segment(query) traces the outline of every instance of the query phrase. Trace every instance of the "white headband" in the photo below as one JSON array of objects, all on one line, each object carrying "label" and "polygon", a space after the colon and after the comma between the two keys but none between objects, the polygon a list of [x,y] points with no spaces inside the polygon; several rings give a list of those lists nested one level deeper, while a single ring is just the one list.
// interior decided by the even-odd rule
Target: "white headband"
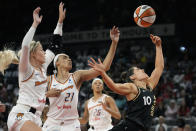
[{"label": "white headband", "polygon": [[56,61],[57,61],[59,56],[66,56],[66,55],[62,53],[63,54],[57,54],[54,59],[53,64],[56,69]]},{"label": "white headband", "polygon": [[99,80],[103,85],[103,81],[99,78],[95,78],[92,83],[92,86],[95,82],[95,81]]}]

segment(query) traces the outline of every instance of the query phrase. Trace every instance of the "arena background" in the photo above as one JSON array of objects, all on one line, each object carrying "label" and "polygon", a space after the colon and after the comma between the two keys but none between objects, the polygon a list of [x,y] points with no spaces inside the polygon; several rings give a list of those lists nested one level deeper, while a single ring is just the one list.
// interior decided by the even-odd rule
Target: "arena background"
[{"label": "arena background", "polygon": [[[67,11],[67,15],[64,24],[63,30],[64,34],[63,36],[62,51],[70,55],[73,61],[73,72],[77,69],[88,69],[87,62],[90,56],[104,58],[110,46],[109,34],[109,30],[114,25],[118,26],[121,32],[120,40],[114,60],[110,70],[108,73],[113,78],[115,82],[121,82],[120,77],[120,73],[126,70],[131,64],[140,64],[140,67],[144,68],[147,73],[150,73],[154,67],[154,63],[155,49],[149,37],[150,33],[161,36],[163,43],[163,50],[165,62],[165,68],[160,81],[155,91],[157,99],[157,104],[152,129],[154,131],[159,121],[159,116],[163,115],[169,131],[180,124],[180,117],[186,122],[186,124],[190,125],[193,131],[196,131],[196,74],[196,62],[195,58],[196,54],[196,25],[196,15],[195,0],[180,1],[174,0],[98,0],[62,0],[65,4]],[[39,26],[36,33],[35,39],[40,40],[46,49],[49,41],[58,19],[58,6],[61,1],[57,0],[38,1],[38,0],[15,0],[11,1],[1,1],[0,4],[0,47],[2,51],[5,48],[16,50],[20,49],[22,40],[32,23],[32,11],[38,6],[42,7],[41,14],[44,16],[42,22]],[[16,102],[18,95],[18,71],[16,65],[11,65],[4,75],[0,74],[0,101],[6,104],[7,109],[5,113],[0,113],[0,131],[7,131],[6,121],[10,109]],[[149,28],[144,29],[137,26],[133,20],[133,12],[141,4],[147,4],[154,8],[157,16],[155,23]],[[79,99],[79,114],[82,115],[84,106],[84,101],[88,99],[92,94],[91,87],[91,81],[84,83],[81,88]],[[123,117],[126,110],[126,101],[124,97],[112,93],[105,85],[105,91],[115,99]],[[49,67],[49,73],[52,73],[52,67]],[[114,124],[119,123],[115,119]]]}]

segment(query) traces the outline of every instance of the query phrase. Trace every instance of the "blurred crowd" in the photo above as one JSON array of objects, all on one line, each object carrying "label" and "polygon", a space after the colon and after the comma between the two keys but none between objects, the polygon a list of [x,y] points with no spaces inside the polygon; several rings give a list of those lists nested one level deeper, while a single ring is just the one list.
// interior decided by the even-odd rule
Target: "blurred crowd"
[{"label": "blurred crowd", "polygon": [[[185,128],[190,129],[196,130],[196,74],[195,76],[196,68],[194,65],[195,61],[191,56],[191,54],[187,48],[184,52],[178,50],[178,46],[174,48],[177,50],[168,50],[174,47],[168,46],[173,42],[171,38],[163,37],[163,49],[165,64],[165,68],[162,76],[158,85],[154,91],[157,99],[155,112],[154,113],[155,119],[154,117],[153,123],[152,130],[161,131],[163,127],[165,131],[174,131],[178,128]],[[136,65],[142,68],[150,75],[154,67],[155,55],[155,50],[154,46],[149,39],[143,39],[137,40],[128,40],[120,41],[114,60],[110,69],[108,73],[112,77],[115,82],[122,82],[120,78],[121,73],[127,70],[131,65]],[[7,129],[6,123],[8,114],[13,105],[15,105],[18,95],[18,74],[17,65],[11,65],[9,69],[6,71],[4,76],[0,75],[0,105],[3,103],[5,106],[0,107],[0,131],[6,131]],[[102,42],[106,44],[95,44],[88,48],[84,47],[79,50],[76,48],[66,52],[72,58],[73,64],[73,71],[81,69],[88,69],[87,60],[91,57],[104,59],[105,56],[109,48],[109,42]],[[83,84],[80,91],[78,108],[79,110],[79,114],[82,115],[84,107],[84,102],[92,96],[91,81],[88,81]],[[123,116],[126,109],[126,101],[125,97],[116,94],[111,91],[105,85],[104,92],[111,96],[115,99],[117,105]],[[113,121],[114,124],[118,123],[118,120]],[[175,54],[171,53],[171,51],[175,52]],[[52,69],[49,67],[50,73]]]}]

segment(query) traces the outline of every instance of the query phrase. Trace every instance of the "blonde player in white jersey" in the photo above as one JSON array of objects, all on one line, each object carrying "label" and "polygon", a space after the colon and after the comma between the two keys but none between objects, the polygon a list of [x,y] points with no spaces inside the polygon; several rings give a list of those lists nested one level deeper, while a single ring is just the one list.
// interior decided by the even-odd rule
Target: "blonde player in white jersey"
[{"label": "blonde player in white jersey", "polygon": [[88,131],[107,131],[111,129],[112,129],[113,125],[112,126],[112,121],[111,117],[113,117],[116,119],[121,119],[121,115],[115,102],[113,98],[112,97],[102,93],[103,89],[104,89],[103,86],[104,85],[102,80],[98,78],[95,78],[92,83],[93,94],[94,96],[88,100],[86,101],[85,105],[84,116],[79,119],[81,124],[86,124],[89,120],[90,129],[89,127]]},{"label": "blonde player in white jersey", "polygon": [[[34,21],[31,27],[25,36],[22,43],[22,52],[20,57],[19,68],[19,98],[18,98],[16,106],[13,107],[8,117],[8,121],[7,122],[9,131],[42,131],[41,127],[42,123],[40,117],[42,113],[43,107],[44,109],[46,99],[47,79],[46,73],[48,65],[49,65],[55,56],[53,52],[47,49],[45,53],[40,42],[38,42],[32,41],[34,35],[37,27],[41,22],[42,20],[42,16],[38,16],[41,9],[39,7],[35,9],[33,13],[33,17]],[[57,34],[61,35],[62,31],[61,28],[62,28],[60,23],[58,23],[56,28],[53,34]],[[63,19],[62,17],[60,22],[62,22],[64,18]]]},{"label": "blonde player in white jersey", "polygon": [[[80,131],[80,123],[78,119],[79,118],[77,109],[78,101],[78,95],[80,87],[84,81],[90,80],[94,78],[100,74],[96,71],[92,69],[86,70],[79,70],[72,73],[68,72],[72,69],[72,62],[69,56],[65,54],[58,54],[54,59],[54,66],[57,70],[57,74],[52,75],[49,79],[50,83],[49,84],[49,90],[47,94],[47,97],[49,97],[50,104],[49,108],[49,112],[47,114],[47,120],[46,120],[42,129],[45,131],[63,131],[67,130],[74,131]],[[104,65],[106,66],[105,70],[108,70],[110,67],[115,54],[116,49],[119,39],[120,32],[119,32],[118,28],[115,27],[114,26],[110,32],[110,35],[112,42],[110,49],[104,61]]]}]

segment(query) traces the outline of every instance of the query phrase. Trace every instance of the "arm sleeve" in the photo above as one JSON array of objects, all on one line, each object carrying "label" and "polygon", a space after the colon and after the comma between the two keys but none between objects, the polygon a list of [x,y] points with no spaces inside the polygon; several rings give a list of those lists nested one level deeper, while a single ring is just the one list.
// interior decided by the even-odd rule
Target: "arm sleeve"
[{"label": "arm sleeve", "polygon": [[63,32],[62,29],[63,27],[63,23],[57,23],[57,25],[55,29],[53,34],[55,35],[58,34],[58,35],[62,36]]},{"label": "arm sleeve", "polygon": [[63,30],[62,32],[63,24],[61,23],[57,23],[57,25],[53,33],[53,35],[49,43],[48,49],[49,49],[53,52],[55,53],[53,54],[57,54],[62,52],[62,38]]},{"label": "arm sleeve", "polygon": [[46,60],[44,64],[43,63],[43,67],[46,71],[48,66],[50,63],[51,63],[55,56],[53,52],[48,49],[46,50],[45,59]]},{"label": "arm sleeve", "polygon": [[30,44],[34,36],[36,29],[37,28],[31,27],[27,33],[26,34],[23,40],[22,45],[22,52],[20,57],[19,68],[19,73],[24,75],[21,75],[25,77],[23,78],[27,78],[30,75],[32,74],[33,70],[31,66],[29,61],[30,51]]}]

